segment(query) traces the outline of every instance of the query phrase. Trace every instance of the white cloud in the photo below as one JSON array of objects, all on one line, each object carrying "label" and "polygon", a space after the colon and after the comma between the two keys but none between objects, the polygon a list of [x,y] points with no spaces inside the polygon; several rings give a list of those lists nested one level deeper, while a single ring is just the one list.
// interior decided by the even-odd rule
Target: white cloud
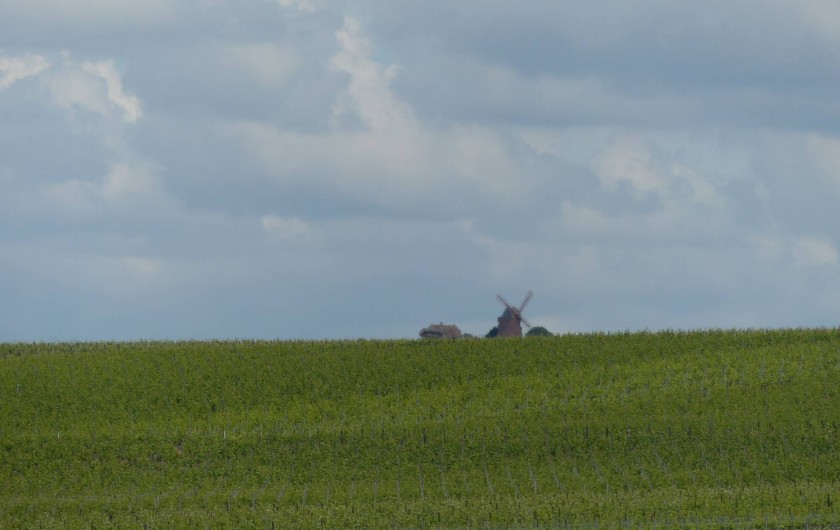
[{"label": "white cloud", "polygon": [[106,87],[106,95],[111,105],[116,107],[122,111],[123,120],[131,123],[136,122],[142,115],[141,105],[139,100],[135,95],[128,94],[124,91],[121,77],[114,67],[114,61],[106,61],[102,62],[86,62],[82,64],[82,69],[86,72],[100,78],[105,81]]},{"label": "white cloud", "polygon": [[[0,31],[17,54],[0,60],[0,94],[0,216],[6,238],[49,255],[28,263],[56,264],[50,282],[24,265],[16,277],[4,274],[2,313],[15,316],[39,286],[60,285],[68,298],[32,312],[28,333],[43,338],[45,322],[66,322],[48,309],[76,302],[80,314],[115,313],[113,333],[193,335],[359,334],[407,329],[411,336],[444,306],[458,324],[473,322],[483,334],[499,314],[492,295],[498,290],[515,299],[532,286],[552,329],[610,329],[643,326],[755,323],[823,323],[837,302],[817,302],[840,262],[840,231],[827,221],[840,194],[840,156],[833,98],[838,8],[830,0],[714,2],[698,6],[643,0],[644,9],[611,0],[573,6],[530,1],[482,10],[480,1],[427,5],[286,0],[231,2],[224,0],[7,0],[0,8]],[[382,317],[353,322],[337,314],[328,332],[321,325],[334,299],[353,299],[366,312],[392,302]],[[149,314],[134,313],[123,292],[148,299]],[[95,336],[97,328],[69,326],[78,337]],[[30,280],[18,298],[11,298],[18,277]],[[79,60],[57,55],[71,41]],[[66,270],[71,254],[79,256],[74,270]],[[126,63],[138,77],[120,75]],[[163,304],[148,295],[169,293]],[[225,307],[230,314],[206,324]],[[76,115],[69,121],[53,104]]]},{"label": "white cloud", "polygon": [[64,53],[64,64],[49,75],[47,82],[51,92],[54,104],[74,113],[77,108],[82,108],[105,117],[112,117],[130,123],[136,122],[142,115],[142,107],[139,99],[134,95],[125,92],[121,77],[115,68],[113,61],[87,62],[78,65],[70,60],[69,54]]},{"label": "white cloud", "polygon": [[689,188],[689,194],[692,200],[699,204],[710,206],[723,206],[723,200],[720,193],[715,185],[697,171],[681,163],[672,163],[667,169],[674,178],[685,183]]},{"label": "white cloud", "polygon": [[600,154],[604,146],[610,143],[621,132],[614,127],[596,126],[566,126],[562,127],[548,126],[541,127],[521,127],[516,129],[516,137],[536,153],[562,159],[581,166],[591,165],[596,156]]},{"label": "white cloud", "polygon": [[824,240],[809,238],[800,238],[793,242],[792,248],[793,260],[795,265],[802,267],[815,267],[835,265],[838,263],[838,250],[829,242]]},{"label": "white cloud", "polygon": [[224,126],[221,131],[253,153],[263,170],[285,189],[316,189],[325,194],[376,204],[398,211],[433,207],[457,211],[474,202],[504,197],[505,203],[522,200],[528,187],[527,181],[508,152],[507,147],[498,134],[488,130],[462,128],[436,133],[424,131],[384,133],[334,131],[324,135],[292,133],[264,125],[246,122]]},{"label": "white cloud", "polygon": [[100,187],[101,197],[110,202],[117,202],[159,195],[162,191],[158,179],[148,171],[130,166],[126,164],[115,164],[109,171]]},{"label": "white cloud", "polygon": [[614,232],[621,226],[627,226],[620,220],[611,221],[605,214],[592,207],[583,205],[578,205],[570,201],[564,201],[560,207],[561,217],[561,224],[558,226],[552,226],[551,230],[558,230],[562,229],[572,233],[580,233],[591,235],[607,232]]},{"label": "white cloud", "polygon": [[273,215],[262,216],[261,222],[263,229],[273,237],[284,240],[289,240],[310,239],[316,235],[316,231],[305,221],[297,217],[290,217],[286,218]]},{"label": "white cloud", "polygon": [[840,193],[840,138],[821,134],[810,134],[803,139],[805,155],[813,166],[817,175],[829,184],[832,189],[836,192]]},{"label": "white cloud", "polygon": [[251,44],[240,44],[224,47],[220,54],[223,61],[228,64],[228,68],[244,72],[250,77],[264,84],[279,86],[284,84],[292,77],[300,62],[299,56],[290,48],[282,47],[270,42]]},{"label": "white cloud", "polygon": [[340,49],[332,58],[331,66],[349,77],[346,89],[340,93],[335,104],[331,130],[320,134],[303,134],[253,122],[241,122],[223,126],[223,131],[256,156],[265,171],[282,184],[309,187],[354,200],[372,201],[396,210],[431,205],[460,209],[470,199],[504,196],[507,202],[521,199],[528,186],[524,173],[514,160],[502,134],[487,128],[467,126],[436,130],[427,127],[418,119],[413,110],[390,86],[397,70],[394,65],[386,67],[371,58],[373,46],[359,21],[349,16],[335,36]]},{"label": "white cloud", "polygon": [[731,218],[725,211],[707,210],[677,199],[672,199],[665,202],[661,208],[646,212],[636,212],[612,213],[595,208],[567,202],[563,204],[559,219],[550,219],[545,222],[546,226],[545,233],[566,234],[582,242],[595,241],[605,245],[619,244],[624,245],[632,243],[642,248],[646,246],[672,245],[687,246],[723,246],[734,237],[732,231],[736,228]]},{"label": "white cloud", "polygon": [[615,190],[619,183],[626,182],[640,192],[650,192],[661,193],[665,191],[668,185],[668,180],[659,166],[649,146],[640,135],[630,134],[618,138],[603,150],[593,161],[593,169],[606,187]]},{"label": "white cloud", "polygon": [[53,102],[57,106],[71,112],[75,112],[79,107],[103,116],[110,116],[110,107],[107,102],[105,92],[98,81],[78,68],[64,66],[51,74],[47,79]]},{"label": "white cloud", "polygon": [[0,89],[7,88],[16,82],[31,76],[35,76],[50,67],[49,61],[41,55],[29,53],[18,57],[4,57],[0,56],[0,83]]},{"label": "white cloud", "polygon": [[[621,133],[593,155],[588,165],[598,178],[602,189],[621,197],[623,205],[630,205],[635,201],[646,210],[633,216],[622,214],[621,222],[631,226],[639,222],[647,226],[651,222],[658,226],[656,232],[668,227],[716,227],[730,215],[728,202],[723,191],[729,183],[727,177],[719,175],[724,164],[710,167],[704,158],[704,147],[694,147],[696,154],[678,142],[640,131],[630,133]],[[597,226],[613,214],[605,210]],[[656,202],[644,202],[645,197],[655,196]],[[537,139],[538,145],[546,143]]]},{"label": "white cloud", "polygon": [[164,264],[162,260],[153,258],[134,256],[126,256],[118,259],[118,263],[123,271],[133,276],[147,277],[156,275],[163,270]]},{"label": "white cloud", "polygon": [[275,0],[279,5],[285,8],[294,9],[304,12],[312,12],[316,11],[315,4],[313,0]]},{"label": "white cloud", "polygon": [[41,194],[55,210],[74,216],[97,216],[106,212],[125,213],[126,209],[141,204],[154,204],[161,205],[169,200],[155,175],[144,169],[121,163],[113,165],[102,179],[98,181],[75,179],[42,186]]},{"label": "white cloud", "polygon": [[72,281],[89,293],[94,293],[107,299],[120,299],[128,297],[139,301],[151,297],[158,297],[167,289],[178,289],[171,282],[171,274],[174,264],[164,259],[138,254],[107,253],[96,255],[89,255],[85,253],[78,253],[70,257],[64,264],[68,270],[64,279],[72,278]]},{"label": "white cloud", "polygon": [[753,237],[749,240],[758,258],[763,261],[774,261],[780,259],[783,255],[785,251],[785,245],[781,238],[767,234]]},{"label": "white cloud", "polygon": [[110,25],[131,22],[135,24],[156,21],[170,17],[181,0],[74,0],[70,2],[59,0],[3,0],[2,11],[5,15],[24,21],[49,21],[58,26],[71,25],[94,27],[105,24]]},{"label": "white cloud", "polygon": [[[723,191],[727,183],[725,179],[708,175],[706,169],[682,147],[674,148],[656,137],[638,132],[617,134],[611,139],[592,137],[594,142],[601,145],[586,163],[601,187],[584,201],[567,198],[558,207],[559,216],[546,218],[544,233],[565,233],[579,237],[596,237],[600,240],[616,238],[623,240],[648,241],[709,240],[729,234],[734,226],[733,213]],[[554,138],[544,135],[526,135],[526,142],[553,156],[562,156],[576,145],[565,138]]]},{"label": "white cloud", "polygon": [[398,70],[398,66],[392,65],[385,67],[370,58],[374,48],[359,21],[351,16],[344,19],[344,27],[335,34],[341,49],[332,59],[332,66],[350,76],[350,82],[346,92],[334,108],[335,118],[339,121],[349,113],[358,117],[367,130],[375,132],[408,132],[420,127],[411,108],[398,98],[390,88],[390,84]]},{"label": "white cloud", "polygon": [[793,265],[798,268],[812,268],[832,266],[837,265],[840,260],[840,254],[835,246],[827,239],[804,236],[784,236],[773,234],[765,234],[751,239],[751,243],[759,258],[765,261],[774,261]]},{"label": "white cloud", "polygon": [[786,8],[794,11],[794,15],[800,15],[806,23],[810,24],[822,37],[834,42],[840,42],[840,6],[834,0],[802,0],[792,4],[785,2],[782,3]]}]

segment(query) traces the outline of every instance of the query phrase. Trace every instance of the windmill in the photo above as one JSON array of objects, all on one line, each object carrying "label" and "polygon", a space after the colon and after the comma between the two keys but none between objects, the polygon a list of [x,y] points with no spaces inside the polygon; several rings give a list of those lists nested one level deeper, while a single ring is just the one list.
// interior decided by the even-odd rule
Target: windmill
[{"label": "windmill", "polygon": [[502,337],[510,336],[511,337],[522,337],[522,329],[521,324],[523,323],[529,328],[531,327],[530,323],[521,316],[522,312],[533,296],[533,292],[529,290],[521,304],[518,308],[510,304],[502,295],[498,294],[497,298],[506,308],[500,317],[498,317],[498,331],[497,336]]}]

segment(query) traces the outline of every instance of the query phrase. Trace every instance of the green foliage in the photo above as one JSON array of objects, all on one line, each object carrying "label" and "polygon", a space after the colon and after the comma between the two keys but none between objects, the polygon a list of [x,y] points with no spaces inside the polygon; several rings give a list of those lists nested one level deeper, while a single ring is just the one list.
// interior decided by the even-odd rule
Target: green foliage
[{"label": "green foliage", "polygon": [[193,528],[376,527],[645,526],[804,527],[840,522],[837,507],[840,485],[840,379],[840,333],[836,330],[778,330],[593,334],[486,341],[184,342],[0,344],[0,528]]},{"label": "green foliage", "polygon": [[543,336],[552,336],[552,333],[544,327],[540,326],[530,328],[528,332],[526,333],[526,337]]}]

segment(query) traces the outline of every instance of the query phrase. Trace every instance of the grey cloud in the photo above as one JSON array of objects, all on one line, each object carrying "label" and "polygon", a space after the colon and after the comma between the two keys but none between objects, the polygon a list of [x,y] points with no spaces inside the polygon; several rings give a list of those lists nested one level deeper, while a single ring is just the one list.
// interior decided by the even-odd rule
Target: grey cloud
[{"label": "grey cloud", "polygon": [[[408,70],[398,86],[417,100],[426,114],[443,119],[454,112],[467,119],[523,120],[561,125],[591,122],[660,125],[671,126],[692,123],[804,128],[816,125],[833,129],[837,114],[833,94],[840,72],[833,51],[839,36],[820,30],[808,4],[771,3],[750,1],[691,4],[667,2],[626,3],[604,1],[584,4],[529,2],[513,4],[436,3],[403,16],[398,9],[377,8],[389,14],[373,26],[377,34],[386,35],[397,55],[404,52],[405,60],[419,65],[422,72]],[[429,84],[423,80],[442,76],[445,82]]]},{"label": "grey cloud", "polygon": [[142,338],[414,336],[421,326],[445,318],[481,335],[493,325],[499,309],[492,295],[537,292],[530,319],[555,330],[827,324],[839,308],[834,283],[840,237],[831,221],[838,192],[834,45],[830,3],[716,2],[699,6],[652,0],[639,3],[459,2],[172,2],[96,4],[89,17],[61,17],[43,1],[0,7],[0,30],[9,42],[0,57],[44,56],[51,68],[7,84],[0,92],[0,340]]},{"label": "grey cloud", "polygon": [[[820,14],[809,11],[814,5],[749,0],[707,2],[702,5],[654,0],[630,3],[607,0],[583,3],[556,2],[550,3],[533,0],[514,4],[498,2],[425,3],[406,12],[406,6],[395,6],[390,9],[374,4],[381,16],[373,28],[399,42],[415,43],[412,38],[437,44],[444,51],[466,51],[488,62],[507,65],[519,71],[534,74],[599,71],[637,76],[689,75],[685,78],[695,89],[703,79],[736,82],[740,80],[722,74],[740,72],[747,79],[762,72],[792,82],[790,75],[805,68],[824,79],[814,60],[833,62],[831,50],[838,36],[815,30]],[[837,9],[825,4],[827,12]]]}]

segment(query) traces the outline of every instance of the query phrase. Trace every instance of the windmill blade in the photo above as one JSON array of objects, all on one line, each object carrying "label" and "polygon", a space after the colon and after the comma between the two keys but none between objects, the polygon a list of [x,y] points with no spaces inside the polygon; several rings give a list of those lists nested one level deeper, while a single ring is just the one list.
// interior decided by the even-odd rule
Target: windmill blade
[{"label": "windmill blade", "polygon": [[529,290],[524,299],[520,307],[519,308],[519,312],[522,312],[527,304],[528,304],[533,296],[533,291]]},{"label": "windmill blade", "polygon": [[529,328],[530,328],[534,327],[524,318],[523,318],[520,314],[519,319],[521,322],[522,323]]},{"label": "windmill blade", "polygon": [[501,294],[497,294],[497,299],[504,305],[509,308],[512,308],[511,304],[507,302],[507,301]]}]

